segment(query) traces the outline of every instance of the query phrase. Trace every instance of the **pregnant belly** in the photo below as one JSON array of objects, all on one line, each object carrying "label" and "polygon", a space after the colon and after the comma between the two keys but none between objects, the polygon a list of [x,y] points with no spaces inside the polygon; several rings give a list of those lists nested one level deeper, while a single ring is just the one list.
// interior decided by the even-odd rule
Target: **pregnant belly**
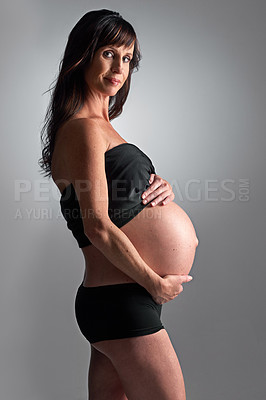
[{"label": "pregnant belly", "polygon": [[198,242],[195,230],[191,221],[185,211],[174,202],[170,202],[165,206],[155,206],[157,207],[148,206],[129,223],[120,228],[130,239],[146,263],[157,273],[162,276],[168,274],[188,274],[192,267]]},{"label": "pregnant belly", "polygon": [[[171,202],[164,206],[147,206],[134,218],[125,225],[120,228],[127,236],[133,244],[143,259],[155,272],[161,276],[169,274],[188,274],[192,267],[198,242],[195,230],[191,221],[185,211],[174,202]],[[134,281],[118,269],[97,249],[93,246],[89,246],[82,249],[86,260],[86,269],[84,281],[84,286],[92,286]]]}]

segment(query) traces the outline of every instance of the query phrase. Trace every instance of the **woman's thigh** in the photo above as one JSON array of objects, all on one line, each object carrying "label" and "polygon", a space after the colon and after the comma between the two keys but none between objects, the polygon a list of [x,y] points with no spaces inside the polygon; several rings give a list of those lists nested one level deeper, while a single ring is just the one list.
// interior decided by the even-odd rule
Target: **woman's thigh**
[{"label": "woman's thigh", "polygon": [[109,358],[95,348],[96,347],[91,346],[91,355],[89,368],[88,381],[89,400],[127,400],[121,381],[117,372]]},{"label": "woman's thigh", "polygon": [[182,371],[176,354],[169,337],[165,329],[152,334],[142,336],[111,340],[106,340],[93,343],[95,348],[109,358],[116,370],[122,383],[124,390],[128,400],[152,400],[156,399],[163,400],[186,400],[184,381]]}]

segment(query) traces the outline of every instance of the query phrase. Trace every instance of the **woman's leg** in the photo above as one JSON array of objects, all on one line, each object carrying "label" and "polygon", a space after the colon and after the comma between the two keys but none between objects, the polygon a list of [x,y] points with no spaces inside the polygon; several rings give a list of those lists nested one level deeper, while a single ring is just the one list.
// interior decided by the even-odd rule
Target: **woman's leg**
[{"label": "woman's leg", "polygon": [[91,356],[89,369],[88,380],[89,400],[127,400],[124,390],[119,377],[110,359],[96,349],[95,347],[91,346]]},{"label": "woman's leg", "polygon": [[165,329],[162,329],[155,333],[142,336],[119,339],[101,341],[93,343],[94,347],[111,361],[115,368],[121,381],[128,400],[185,400],[186,398],[184,381],[182,371],[176,354],[169,337]]}]

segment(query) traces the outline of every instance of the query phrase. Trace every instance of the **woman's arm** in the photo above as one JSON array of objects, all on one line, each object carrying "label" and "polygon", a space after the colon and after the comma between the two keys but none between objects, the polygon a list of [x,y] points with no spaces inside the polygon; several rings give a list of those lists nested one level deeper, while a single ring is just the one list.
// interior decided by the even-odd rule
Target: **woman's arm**
[{"label": "woman's arm", "polygon": [[101,251],[110,262],[123,272],[148,290],[151,294],[155,294],[159,290],[163,279],[148,266],[143,260],[135,247],[123,231],[118,228],[111,220],[105,219],[103,220],[101,225],[99,225],[97,230],[91,231],[86,234],[94,246]]}]

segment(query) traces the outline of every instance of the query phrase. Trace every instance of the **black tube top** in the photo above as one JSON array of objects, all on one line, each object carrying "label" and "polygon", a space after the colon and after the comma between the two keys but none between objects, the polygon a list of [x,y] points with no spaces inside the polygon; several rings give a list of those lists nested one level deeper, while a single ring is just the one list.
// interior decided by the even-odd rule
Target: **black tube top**
[{"label": "black tube top", "polygon": [[[118,227],[122,227],[144,209],[150,202],[143,205],[141,195],[149,186],[149,182],[150,174],[156,174],[155,169],[150,158],[135,145],[130,143],[122,143],[105,152],[105,167],[108,189],[108,214],[113,223]],[[67,222],[67,227],[71,230],[73,235],[76,239],[80,248],[88,246],[92,243],[85,234],[83,225],[82,216],[75,190],[72,183],[63,190],[60,201],[61,210],[63,215]]]}]

